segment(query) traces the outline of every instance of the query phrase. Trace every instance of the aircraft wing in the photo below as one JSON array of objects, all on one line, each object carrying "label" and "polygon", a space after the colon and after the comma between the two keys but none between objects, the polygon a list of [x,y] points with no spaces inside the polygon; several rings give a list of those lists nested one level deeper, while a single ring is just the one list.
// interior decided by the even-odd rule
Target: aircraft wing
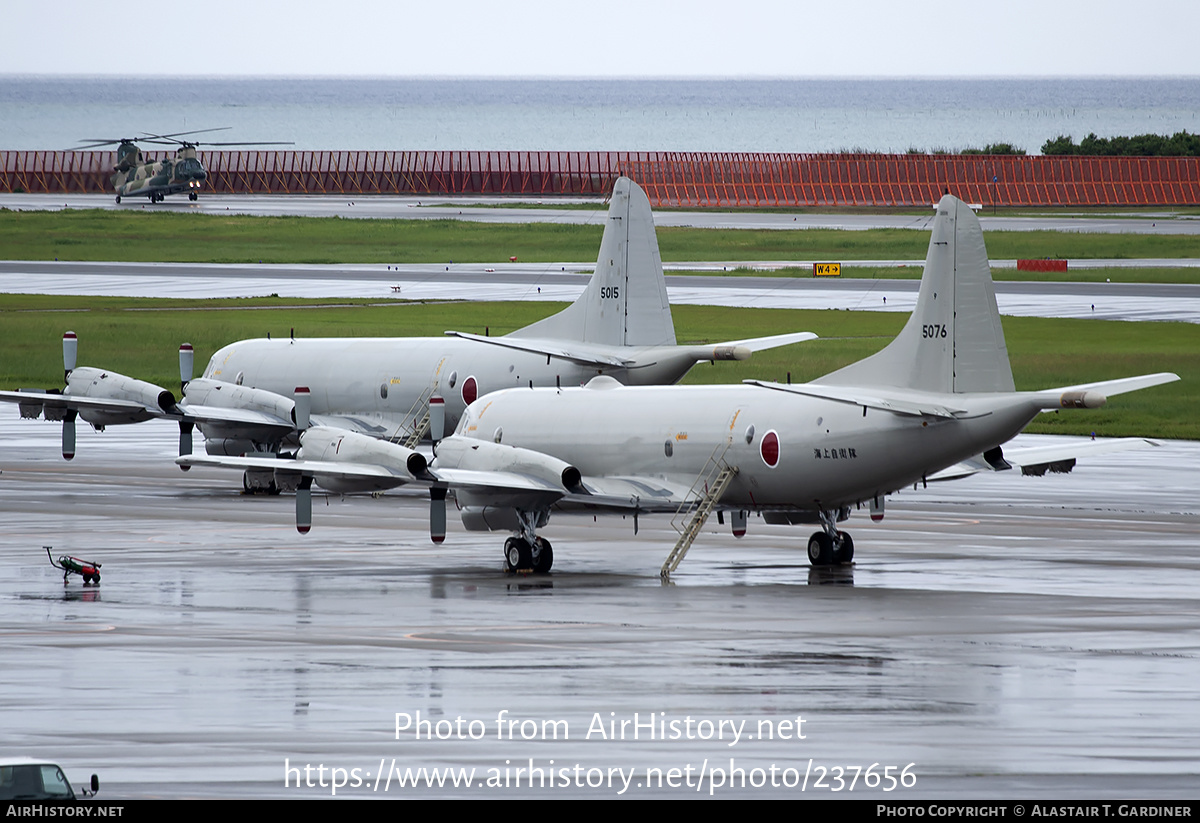
[{"label": "aircraft wing", "polygon": [[147,414],[163,417],[177,417],[177,415],[166,414],[157,406],[151,406],[135,401],[105,398],[82,397],[53,392],[29,391],[0,391],[0,401],[16,403],[22,406],[30,406],[66,409],[99,411],[116,413]]},{"label": "aircraft wing", "polygon": [[999,455],[989,454],[990,460],[981,455],[951,466],[928,477],[927,481],[938,481],[960,479],[981,472],[1003,471],[1010,468],[1019,469],[1023,474],[1040,476],[1047,471],[1054,473],[1065,473],[1071,471],[1077,459],[1098,455],[1163,445],[1153,440],[1133,437],[1129,438],[1108,438],[1097,440],[1084,440],[1037,447],[1006,449]]},{"label": "aircraft wing", "polygon": [[266,429],[280,429],[290,432],[294,427],[293,422],[273,414],[256,410],[241,408],[200,405],[190,405],[185,402],[178,407],[186,421],[203,424],[217,424],[262,427]]},{"label": "aircraft wing", "polygon": [[632,365],[634,361],[624,358],[586,350],[572,349],[549,340],[525,339],[506,337],[489,337],[455,331],[446,331],[445,335],[452,336],[501,347],[536,353],[568,360],[580,364],[613,367],[624,367]]},{"label": "aircraft wing", "polygon": [[313,477],[334,477],[342,479],[373,480],[397,480],[398,484],[411,481],[411,477],[400,471],[382,465],[325,461],[283,459],[274,457],[189,455],[183,455],[175,459],[176,464],[188,467],[197,466],[214,467],[238,470],[276,471]]},{"label": "aircraft wing", "polygon": [[662,512],[675,512],[682,504],[695,502],[697,497],[688,485],[668,481],[661,478],[607,476],[603,477],[590,477],[584,476],[581,485],[587,494],[573,493],[565,496],[560,503],[572,507],[602,508],[623,511]]},{"label": "aircraft wing", "polygon": [[769,389],[831,400],[857,406],[872,408],[908,416],[929,416],[945,418],[956,418],[967,414],[966,410],[953,408],[934,402],[926,402],[909,398],[891,397],[859,388],[820,384],[783,384],[754,380],[745,380],[744,383]]}]

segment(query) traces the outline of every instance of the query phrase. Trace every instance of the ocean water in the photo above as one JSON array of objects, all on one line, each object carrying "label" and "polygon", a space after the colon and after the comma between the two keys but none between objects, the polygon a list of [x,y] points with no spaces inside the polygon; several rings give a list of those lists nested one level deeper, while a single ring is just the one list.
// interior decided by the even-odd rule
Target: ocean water
[{"label": "ocean water", "polygon": [[261,79],[5,77],[0,77],[0,149],[67,149],[82,141],[223,127],[229,130],[196,136],[213,141],[293,141],[295,149],[716,151],[785,152],[953,150],[1006,141],[1037,154],[1045,141],[1066,133],[1078,141],[1091,131],[1103,136],[1200,130],[1200,78],[1017,79],[539,80],[333,78]]}]

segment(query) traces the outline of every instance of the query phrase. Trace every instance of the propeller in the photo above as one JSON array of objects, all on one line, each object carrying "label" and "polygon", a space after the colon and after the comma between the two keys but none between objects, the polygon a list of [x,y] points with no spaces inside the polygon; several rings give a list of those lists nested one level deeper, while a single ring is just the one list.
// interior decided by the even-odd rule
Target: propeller
[{"label": "propeller", "polygon": [[[194,352],[191,343],[185,343],[180,345],[179,354],[179,363],[182,396],[193,375],[194,365]],[[189,455],[193,453],[193,432],[194,424],[190,421],[180,419],[179,424],[180,433],[179,446],[179,456]],[[189,465],[181,465],[180,469],[186,472],[191,469]]]},{"label": "propeller", "polygon": [[445,432],[445,422],[446,418],[445,409],[445,401],[443,397],[436,395],[431,396],[429,401],[430,431],[431,438],[435,454],[437,445],[444,436]]},{"label": "propeller", "polygon": [[[313,480],[311,476],[303,475],[296,490],[296,528],[299,533],[306,534],[311,530],[312,518],[312,495],[311,488]],[[294,420],[297,430],[302,433],[310,426],[311,401],[311,394],[308,387],[296,387],[294,394]]]},{"label": "propeller", "polygon": [[440,544],[445,541],[447,519],[446,514],[446,506],[447,488],[443,486],[431,486],[430,491],[430,535],[433,543]]},{"label": "propeller", "polygon": [[[71,409],[67,409],[63,417],[62,440],[62,452],[64,459],[69,460],[74,459],[76,448],[76,419],[77,413]],[[63,350],[64,384],[68,379],[70,374],[76,367],[78,341],[76,333],[68,330],[63,336]]]},{"label": "propeller", "polygon": [[67,331],[63,336],[63,352],[64,374],[64,383],[76,366],[78,341],[76,333],[72,331]]},{"label": "propeller", "polygon": [[75,422],[77,413],[74,409],[67,409],[63,418],[62,441],[62,454],[65,460],[71,460],[75,456],[76,444],[76,426]]},{"label": "propeller", "polygon": [[[447,518],[446,513],[446,503],[447,491],[446,487],[432,486],[430,490],[430,533],[432,542],[439,544],[445,540]],[[438,443],[445,435],[445,402],[442,396],[435,394],[429,399],[430,433],[435,456]]]},{"label": "propeller", "polygon": [[312,516],[311,486],[314,479],[310,476],[302,476],[296,491],[296,528],[299,533],[306,534],[311,530]]}]

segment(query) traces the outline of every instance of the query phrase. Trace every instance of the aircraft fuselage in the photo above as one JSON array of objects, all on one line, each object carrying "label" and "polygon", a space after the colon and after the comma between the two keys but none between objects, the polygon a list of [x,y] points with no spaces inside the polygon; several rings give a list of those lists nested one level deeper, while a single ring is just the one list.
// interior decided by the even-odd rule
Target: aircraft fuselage
[{"label": "aircraft fuselage", "polygon": [[964,414],[955,418],[901,414],[862,406],[757,386],[726,386],[585,388],[568,390],[506,391],[483,398],[467,410],[456,434],[540,451],[577,467],[585,477],[656,477],[688,488],[714,456],[740,470],[721,502],[723,508],[809,510],[840,508],[887,494],[1010,439],[1038,413],[1038,404],[1013,395],[930,395],[928,399],[952,402]]},{"label": "aircraft fuselage", "polygon": [[[243,340],[220,349],[210,360],[203,377],[267,390],[289,398],[298,385],[311,390],[312,414],[354,418],[361,429],[389,438],[423,411],[431,392],[445,398],[447,430],[452,430],[468,403],[493,391],[520,386],[577,386],[603,373],[624,382],[676,382],[696,361],[695,355],[672,347],[640,367],[586,365],[559,357],[449,336],[438,338],[348,338]],[[654,349],[608,347],[613,352],[632,357]]]}]

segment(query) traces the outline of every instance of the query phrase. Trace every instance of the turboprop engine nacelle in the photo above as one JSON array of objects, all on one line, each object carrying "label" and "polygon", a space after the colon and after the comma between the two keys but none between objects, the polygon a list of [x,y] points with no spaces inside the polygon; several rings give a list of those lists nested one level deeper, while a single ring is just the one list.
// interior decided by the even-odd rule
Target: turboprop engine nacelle
[{"label": "turboprop engine nacelle", "polygon": [[573,492],[581,490],[581,473],[577,468],[563,461],[540,452],[489,441],[460,437],[452,437],[441,441],[437,448],[437,466],[449,469],[454,468],[472,470],[508,472],[528,475]]},{"label": "turboprop engine nacelle", "polygon": [[242,386],[236,384],[204,378],[196,378],[187,383],[184,393],[189,404],[226,408],[243,409],[260,412],[295,422],[294,409],[295,404],[293,399],[265,390]]},{"label": "turboprop engine nacelle", "polygon": [[400,445],[344,430],[324,427],[313,427],[301,434],[302,447],[298,457],[302,460],[338,463],[378,465],[399,473],[389,477],[381,476],[377,478],[357,477],[353,478],[321,474],[316,478],[319,485],[334,492],[376,491],[397,487],[425,473],[428,463],[424,455]]},{"label": "turboprop engine nacelle", "polygon": [[80,410],[79,415],[88,422],[97,426],[137,423],[151,419],[155,416],[149,409],[158,409],[169,414],[177,409],[174,395],[164,388],[117,373],[89,367],[80,367],[72,370],[68,378],[68,395],[75,397],[125,401],[135,403],[145,407],[146,411],[130,410],[105,410],[86,408]]}]

